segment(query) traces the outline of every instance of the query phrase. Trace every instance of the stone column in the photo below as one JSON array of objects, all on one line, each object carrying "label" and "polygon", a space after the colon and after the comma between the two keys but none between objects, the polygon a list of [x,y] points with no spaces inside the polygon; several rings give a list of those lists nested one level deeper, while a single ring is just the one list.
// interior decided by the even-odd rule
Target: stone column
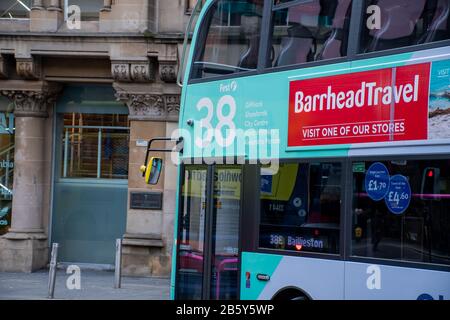
[{"label": "stone column", "polygon": [[0,271],[31,272],[46,266],[48,258],[48,251],[47,236],[44,231],[43,222],[43,209],[44,195],[50,186],[50,180],[45,173],[46,158],[45,149],[45,128],[47,115],[47,107],[55,102],[56,98],[57,88],[44,84],[40,89],[26,90],[6,90],[0,91],[1,94],[13,100],[15,108],[15,155],[11,230],[0,239]]},{"label": "stone column", "polygon": [[51,0],[50,3],[49,8],[48,6],[47,10],[52,11],[62,11],[60,3],[60,0]]},{"label": "stone column", "polygon": [[[32,9],[30,13],[30,32],[57,32],[64,22],[64,13],[62,9],[60,0],[40,1],[35,0],[33,3]],[[44,4],[48,5],[45,10]]]},{"label": "stone column", "polygon": [[45,9],[43,7],[43,0],[33,0],[33,1],[32,5],[31,10],[41,10]]},{"label": "stone column", "polygon": [[[124,102],[129,107],[130,133],[130,143],[129,176],[128,180],[129,192],[126,233],[123,242],[123,274],[138,275],[169,276],[171,268],[171,249],[173,234],[173,213],[167,216],[166,211],[173,211],[175,200],[172,190],[166,195],[166,176],[176,180],[176,168],[170,165],[170,153],[152,153],[151,156],[157,156],[165,159],[164,169],[157,185],[146,185],[139,168],[144,162],[146,147],[140,146],[139,141],[147,141],[155,137],[167,137],[167,129],[170,121],[175,124],[178,118],[179,106],[179,94],[164,94],[160,85],[151,85],[115,83],[116,95],[119,100]],[[151,193],[160,195],[162,199],[162,208],[140,209],[131,208],[130,198],[132,193]],[[153,147],[166,148],[165,142],[160,142]]]}]

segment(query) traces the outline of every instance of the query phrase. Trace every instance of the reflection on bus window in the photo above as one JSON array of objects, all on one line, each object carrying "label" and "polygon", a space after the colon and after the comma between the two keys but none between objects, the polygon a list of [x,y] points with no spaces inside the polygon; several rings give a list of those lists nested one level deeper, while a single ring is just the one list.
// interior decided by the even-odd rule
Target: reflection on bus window
[{"label": "reflection on bus window", "polygon": [[260,247],[281,250],[316,252],[337,254],[339,250],[341,182],[341,173],[342,169],[340,163],[322,163],[300,164],[283,164],[275,176],[263,168],[261,172],[261,214],[260,237]]},{"label": "reflection on bus window", "polygon": [[3,98],[0,98],[0,236],[8,232],[11,226],[12,216],[13,181],[15,164],[14,160],[15,148],[15,135],[14,114],[8,110],[12,110],[12,103]]},{"label": "reflection on bus window", "polygon": [[242,176],[240,167],[236,166],[217,166],[214,176],[214,198],[212,234],[211,289],[210,297],[214,299],[219,299],[236,300],[238,297],[237,287],[238,281],[238,247],[240,200]]},{"label": "reflection on bus window", "polygon": [[33,5],[32,0],[0,0],[0,19],[20,19],[29,18],[30,11]]},{"label": "reflection on bus window", "polygon": [[205,19],[204,29],[200,31],[195,53],[191,78],[203,78],[240,72],[254,70],[257,66],[259,47],[263,0],[241,0],[237,1],[229,0],[219,0],[212,5]]},{"label": "reflection on bus window", "polygon": [[182,187],[182,212],[180,221],[179,250],[177,260],[178,260],[177,273],[177,299],[193,299],[197,300],[202,298],[202,284],[204,256],[204,236],[206,205],[206,168],[201,166],[196,167],[187,167]]},{"label": "reflection on bus window", "polygon": [[270,58],[272,66],[282,66],[342,57],[346,56],[348,39],[350,11],[351,11],[351,0],[329,1],[312,0],[307,2],[291,6],[289,8],[275,11],[274,16],[274,26],[272,38],[272,53]]},{"label": "reflection on bus window", "polygon": [[[353,211],[352,254],[356,256],[450,265],[450,160],[433,160],[411,161],[402,160],[400,161],[385,161],[381,162],[388,170],[392,182],[392,176],[399,175],[405,176],[410,188],[410,195],[403,195],[389,187],[385,196],[377,202],[369,196],[377,191],[376,179],[366,188],[366,180],[367,170],[373,162],[361,162],[353,163]],[[390,203],[400,204],[400,211],[394,209]],[[406,201],[410,196],[410,202]]]},{"label": "reflection on bus window", "polygon": [[[450,39],[450,0],[444,0],[373,0],[367,2],[367,17],[366,15],[367,26],[363,35],[361,52],[371,52],[396,48],[443,40]],[[379,8],[379,15],[377,15],[377,9],[373,8]]]}]

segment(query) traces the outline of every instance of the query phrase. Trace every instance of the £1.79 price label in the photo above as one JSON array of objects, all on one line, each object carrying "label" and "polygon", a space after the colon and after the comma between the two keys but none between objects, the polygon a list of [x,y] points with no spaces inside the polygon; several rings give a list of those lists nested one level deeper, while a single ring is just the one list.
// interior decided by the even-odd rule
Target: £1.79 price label
[{"label": "\u00a31.79 price label", "polygon": [[390,185],[387,193],[385,199],[386,204],[389,211],[395,214],[402,214],[408,207],[410,203],[411,199],[411,190],[409,182],[405,176],[401,175],[393,175],[390,180]]},{"label": "\u00a31.79 price label", "polygon": [[368,195],[373,201],[378,201],[384,198],[387,194],[390,182],[390,178],[389,171],[383,163],[379,162],[374,162],[369,168],[366,173],[365,180],[365,188]]}]

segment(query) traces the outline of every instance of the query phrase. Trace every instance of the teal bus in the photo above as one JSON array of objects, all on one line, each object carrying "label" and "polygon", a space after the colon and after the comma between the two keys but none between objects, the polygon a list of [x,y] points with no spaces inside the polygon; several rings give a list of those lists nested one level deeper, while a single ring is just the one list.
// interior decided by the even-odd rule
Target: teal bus
[{"label": "teal bus", "polygon": [[171,289],[173,299],[231,299],[296,300],[319,299],[400,299],[439,300],[450,298],[450,0],[200,0],[191,16],[197,22],[193,31],[188,55],[183,56],[184,67],[179,128],[173,137],[182,137],[182,149],[171,157],[177,164],[179,181]]}]

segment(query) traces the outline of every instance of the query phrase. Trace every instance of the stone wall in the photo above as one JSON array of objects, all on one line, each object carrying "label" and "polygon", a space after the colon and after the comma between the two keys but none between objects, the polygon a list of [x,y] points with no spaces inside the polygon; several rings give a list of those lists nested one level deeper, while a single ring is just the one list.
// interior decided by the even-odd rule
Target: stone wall
[{"label": "stone wall", "polygon": [[[146,186],[139,170],[145,156],[145,147],[136,146],[137,140],[148,140],[156,136],[169,136],[177,126],[180,103],[180,89],[175,83],[178,70],[179,53],[186,21],[189,17],[185,12],[185,1],[129,0],[105,0],[98,21],[82,22],[80,29],[70,29],[64,20],[63,1],[44,1],[34,0],[29,20],[11,21],[6,25],[0,21],[0,93],[15,102],[16,128],[15,170],[12,227],[9,233],[0,238],[0,271],[13,271],[30,272],[46,266],[48,262],[49,235],[51,207],[53,143],[53,116],[55,99],[65,83],[107,83],[114,87],[117,99],[128,106],[130,123],[129,192],[155,191],[163,194],[162,210],[131,210],[128,202],[126,233],[123,242],[123,269],[125,274],[169,276],[171,267],[177,167],[165,160],[165,169],[157,186]],[[168,158],[168,154],[159,154],[164,158]]]}]

